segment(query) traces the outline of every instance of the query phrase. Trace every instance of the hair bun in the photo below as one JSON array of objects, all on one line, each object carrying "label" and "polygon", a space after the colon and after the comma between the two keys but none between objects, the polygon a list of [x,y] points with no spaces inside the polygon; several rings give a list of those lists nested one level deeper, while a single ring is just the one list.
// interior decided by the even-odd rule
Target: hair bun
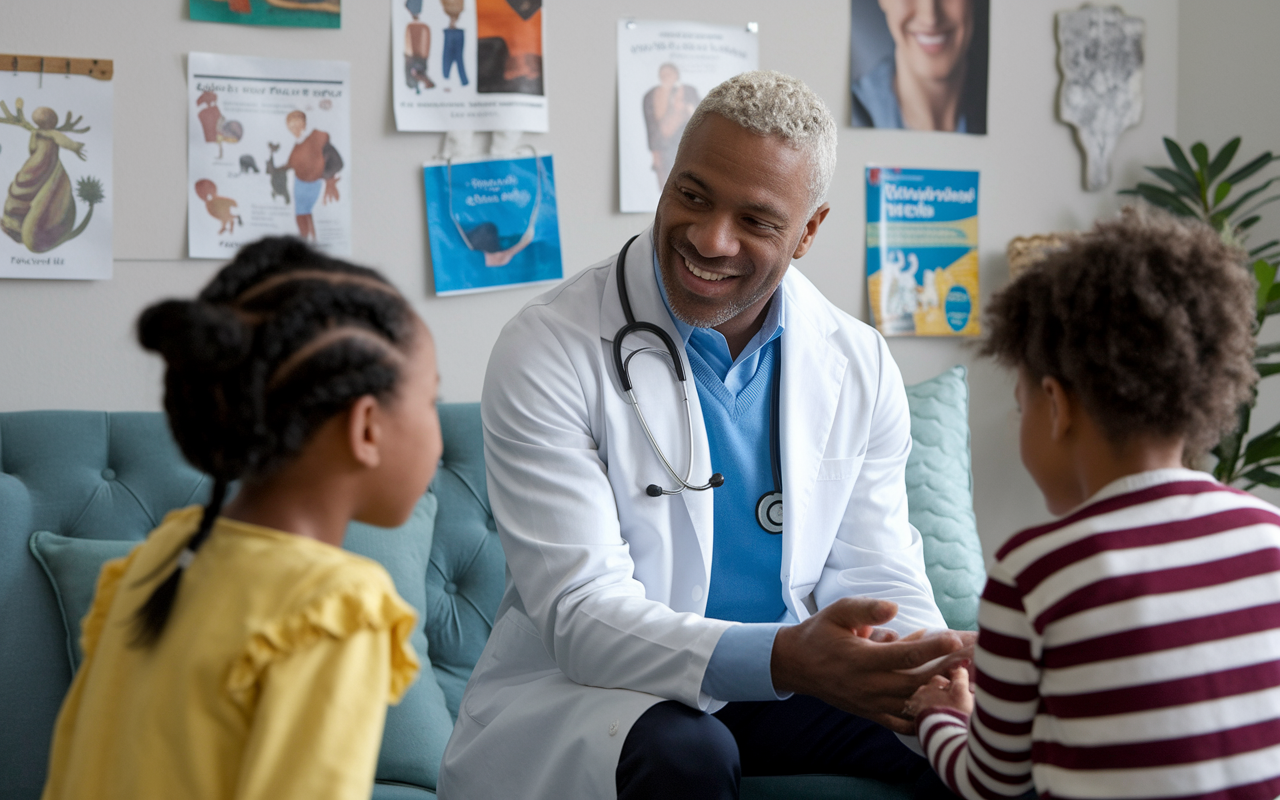
[{"label": "hair bun", "polygon": [[139,318],[137,325],[139,342],[144,348],[161,354],[171,368],[180,369],[192,368],[224,371],[238,364],[248,355],[252,341],[252,331],[237,314],[229,308],[200,301],[166,300],[147,308]]}]

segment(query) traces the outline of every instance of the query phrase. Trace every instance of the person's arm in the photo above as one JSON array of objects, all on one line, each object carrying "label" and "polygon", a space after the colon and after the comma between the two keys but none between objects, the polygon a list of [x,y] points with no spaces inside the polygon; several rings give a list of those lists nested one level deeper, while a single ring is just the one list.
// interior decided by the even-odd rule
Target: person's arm
[{"label": "person's arm", "polygon": [[1040,700],[1038,689],[1040,672],[1032,653],[1033,632],[1014,582],[997,565],[988,581],[979,610],[980,633],[975,654],[976,694],[970,698],[968,675],[963,669],[954,672],[950,681],[940,678],[919,690],[909,703],[909,710],[917,715],[918,736],[934,769],[955,794],[974,800],[984,800],[994,796],[1017,797],[1031,789],[1031,731]]},{"label": "person's arm", "polygon": [[630,546],[622,535],[617,504],[599,443],[604,429],[605,392],[614,392],[597,331],[564,318],[544,306],[528,307],[505,327],[491,355],[481,400],[489,499],[515,588],[543,646],[569,680],[603,688],[628,688],[705,709],[711,699],[700,690],[707,663],[722,633],[734,623],[676,610],[646,596],[646,588],[636,577]]},{"label": "person's arm", "polygon": [[235,797],[239,800],[344,800],[369,797],[380,747],[391,681],[391,631],[363,629],[341,639],[324,635],[316,642],[271,664],[265,672],[242,762]]}]

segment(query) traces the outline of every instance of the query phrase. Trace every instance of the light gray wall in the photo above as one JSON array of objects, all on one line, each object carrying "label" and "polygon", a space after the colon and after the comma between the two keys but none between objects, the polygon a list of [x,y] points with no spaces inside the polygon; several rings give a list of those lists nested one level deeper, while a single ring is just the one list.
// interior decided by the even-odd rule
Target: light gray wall
[{"label": "light gray wall", "polygon": [[[140,352],[129,336],[137,310],[157,297],[195,292],[218,264],[184,259],[186,186],[184,54],[191,50],[286,57],[343,59],[353,63],[352,168],[345,184],[354,199],[354,259],[385,269],[412,299],[437,333],[446,400],[477,400],[487,356],[501,324],[536,292],[521,290],[439,299],[430,294],[419,165],[438,151],[439,134],[401,134],[394,131],[390,106],[389,9],[384,0],[348,1],[341,31],[254,28],[186,22],[182,2],[73,3],[69,0],[7,0],[0,51],[115,58],[116,263],[114,280],[94,283],[0,281],[0,410],[42,408],[159,409],[160,365]],[[1004,247],[1016,235],[1080,228],[1120,206],[1113,190],[1136,181],[1142,164],[1161,160],[1160,136],[1176,130],[1178,98],[1179,8],[1166,0],[1126,0],[1124,8],[1147,21],[1146,109],[1141,125],[1125,134],[1115,155],[1113,187],[1094,195],[1081,190],[1081,159],[1069,129],[1054,120],[1056,72],[1052,14],[1070,3],[1041,0],[992,0],[989,136],[855,130],[848,127],[849,0],[807,0],[801,4],[736,0],[615,2],[608,0],[547,0],[546,73],[553,132],[528,138],[555,155],[566,274],[611,255],[627,237],[649,224],[648,216],[617,213],[615,27],[618,17],[760,23],[761,66],[800,75],[824,97],[842,122],[833,210],[801,268],[835,303],[865,320],[863,167],[867,163],[981,170],[980,215],[983,295],[1007,282]],[[951,340],[895,340],[891,346],[909,384],[932,376],[956,363],[971,365],[973,446],[978,522],[988,553],[1019,528],[1047,517],[1038,493],[1019,463],[1011,379],[987,364],[975,364],[970,344]]]},{"label": "light gray wall", "polygon": [[[1241,166],[1264,149],[1280,155],[1280,85],[1271,64],[1280,27],[1280,4],[1272,0],[1181,0],[1179,4],[1180,26],[1179,38],[1177,139],[1186,146],[1201,140],[1214,152],[1236,135],[1243,139],[1233,166]],[[1273,377],[1261,383],[1250,429],[1256,433],[1280,422],[1280,378]],[[1280,237],[1280,202],[1264,209],[1265,219],[1251,233],[1251,241],[1257,245]],[[1280,341],[1280,323],[1274,316],[1260,334],[1260,341]],[[1273,503],[1280,504],[1280,490],[1261,487],[1255,492]],[[1280,175],[1280,165],[1273,165],[1264,175]]]}]

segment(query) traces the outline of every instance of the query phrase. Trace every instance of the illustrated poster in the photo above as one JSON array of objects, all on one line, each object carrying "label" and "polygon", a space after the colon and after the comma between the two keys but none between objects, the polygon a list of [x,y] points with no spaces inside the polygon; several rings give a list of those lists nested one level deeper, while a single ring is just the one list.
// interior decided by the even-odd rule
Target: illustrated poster
[{"label": "illustrated poster", "polygon": [[[73,279],[107,279],[112,277],[113,212],[112,80],[70,73],[70,59],[24,57],[21,61],[45,61],[45,71],[0,71],[0,179],[7,188],[0,225],[0,278]],[[68,73],[54,74],[65,61]],[[106,65],[105,74],[110,75],[110,61],[93,62]]]},{"label": "illustrated poster", "polygon": [[325,28],[340,28],[341,18],[341,0],[189,0],[189,12],[191,20],[250,25]]},{"label": "illustrated poster", "polygon": [[627,212],[653,212],[671,169],[683,130],[698,103],[710,90],[728,78],[758,68],[758,38],[754,24],[733,26],[671,21],[648,21],[621,19],[617,30],[620,211]]},{"label": "illustrated poster", "polygon": [[975,336],[979,334],[978,194],[979,172],[973,171],[919,170],[871,166],[866,169],[867,247],[868,296],[875,325],[883,335]]},{"label": "illustrated poster", "polygon": [[188,59],[188,233],[190,258],[231,258],[241,246],[267,235],[289,234],[303,238],[333,256],[349,256],[351,251],[351,159],[349,66],[346,62],[289,60],[191,53]]},{"label": "illustrated poster", "polygon": [[547,132],[548,115],[543,76],[542,0],[391,0],[391,18],[393,106],[398,131],[501,130]]},{"label": "illustrated poster", "polygon": [[435,290],[438,295],[462,294],[558,280],[563,277],[553,164],[551,155],[425,164],[424,170],[428,228]]}]

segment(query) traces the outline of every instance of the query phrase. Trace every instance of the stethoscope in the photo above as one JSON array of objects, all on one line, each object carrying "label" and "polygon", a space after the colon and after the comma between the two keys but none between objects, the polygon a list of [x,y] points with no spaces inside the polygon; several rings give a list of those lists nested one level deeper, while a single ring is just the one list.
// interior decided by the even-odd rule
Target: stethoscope
[{"label": "stethoscope", "polygon": [[[702,491],[723,485],[725,478],[720,472],[713,473],[704,485],[690,483],[693,465],[693,426],[685,373],[674,341],[668,333],[656,324],[635,319],[630,303],[625,274],[625,259],[630,246],[638,236],[633,236],[623,247],[617,258],[616,271],[619,300],[627,322],[614,335],[612,352],[615,368],[621,387],[654,451],[668,473],[679,485],[672,490],[656,484],[646,486],[646,494],[651,497],[679,494],[686,489]],[[629,374],[630,360],[641,353],[651,352],[663,354],[660,348],[648,346],[637,349],[624,358],[622,354],[622,342],[627,336],[642,331],[654,334],[662,341],[681,391],[687,426],[687,434],[691,444],[684,478],[679,475],[666,457],[649,428],[635,396]],[[758,498],[755,510],[757,521],[765,531],[774,534],[782,533],[783,513],[779,411],[781,363],[773,367],[770,450],[774,489]]]}]

